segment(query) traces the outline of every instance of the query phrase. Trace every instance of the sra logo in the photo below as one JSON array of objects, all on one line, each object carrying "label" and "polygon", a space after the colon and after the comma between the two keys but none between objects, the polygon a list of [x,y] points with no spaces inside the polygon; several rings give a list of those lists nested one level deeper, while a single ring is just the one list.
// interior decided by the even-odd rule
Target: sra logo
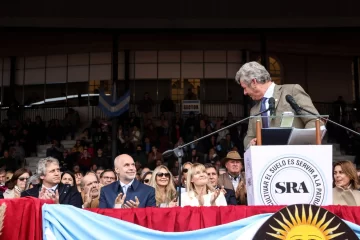
[{"label": "sra logo", "polygon": [[279,194],[286,193],[309,193],[309,192],[304,181],[299,183],[295,182],[279,182],[275,184],[275,193],[281,193]]},{"label": "sra logo", "polygon": [[325,180],[320,171],[308,160],[293,156],[287,156],[289,157],[284,157],[274,160],[263,172],[260,183],[260,191],[262,202],[266,205],[281,205],[296,204],[300,203],[316,205],[321,205],[325,198],[324,184]]}]

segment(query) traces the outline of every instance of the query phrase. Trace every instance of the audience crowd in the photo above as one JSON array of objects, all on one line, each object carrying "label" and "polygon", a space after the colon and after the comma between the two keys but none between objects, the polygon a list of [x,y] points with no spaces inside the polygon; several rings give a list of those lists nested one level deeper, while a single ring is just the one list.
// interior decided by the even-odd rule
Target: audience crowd
[{"label": "audience crowd", "polygon": [[[243,158],[243,139],[246,132],[246,125],[240,125],[221,131],[210,137],[190,145],[184,149],[185,154],[182,166],[174,155],[164,159],[162,152],[192,141],[235,122],[232,113],[228,113],[226,119],[220,118],[212,120],[206,115],[192,113],[185,119],[178,113],[172,115],[173,110],[171,99],[165,99],[162,108],[163,113],[158,120],[151,116],[151,104],[148,96],[143,99],[141,117],[132,112],[126,117],[119,118],[119,126],[116,140],[118,157],[111,159],[111,123],[96,117],[87,128],[79,132],[79,117],[75,111],[69,111],[63,121],[55,119],[45,124],[38,115],[33,123],[30,118],[22,122],[15,119],[3,121],[0,127],[1,136],[0,153],[0,198],[15,198],[29,196],[45,199],[52,199],[55,203],[71,205],[82,208],[99,208],[166,207],[177,207],[181,199],[181,206],[219,206],[247,204],[247,196]],[[360,205],[358,173],[352,162],[345,161],[334,164],[334,203],[345,205]],[[37,145],[50,144],[46,152],[46,157],[39,160],[35,175],[26,168],[26,157],[37,155]],[[61,142],[68,138],[76,140],[72,148],[66,149]],[[356,137],[349,136],[350,141],[356,142]],[[177,196],[180,190],[182,196]]]}]

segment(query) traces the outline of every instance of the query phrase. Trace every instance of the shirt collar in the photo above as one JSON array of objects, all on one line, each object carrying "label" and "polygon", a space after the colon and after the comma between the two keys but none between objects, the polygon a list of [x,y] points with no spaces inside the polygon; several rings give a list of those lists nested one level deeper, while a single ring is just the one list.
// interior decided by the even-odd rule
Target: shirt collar
[{"label": "shirt collar", "polygon": [[121,188],[122,187],[126,186],[127,188],[131,186],[133,184],[134,180],[134,178],[130,183],[126,184],[122,183],[123,182],[119,181],[120,183]]},{"label": "shirt collar", "polygon": [[264,97],[268,99],[272,97],[273,97],[274,92],[275,84],[273,81],[272,84],[269,86],[264,95]]},{"label": "shirt collar", "polygon": [[42,188],[44,188],[48,190],[51,190],[55,192],[58,186],[58,184],[50,188],[48,188],[43,185],[42,184]]}]

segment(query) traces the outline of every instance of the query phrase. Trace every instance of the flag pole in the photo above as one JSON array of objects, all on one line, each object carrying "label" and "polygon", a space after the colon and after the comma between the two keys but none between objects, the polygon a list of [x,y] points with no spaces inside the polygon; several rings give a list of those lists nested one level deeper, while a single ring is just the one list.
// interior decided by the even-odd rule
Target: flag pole
[{"label": "flag pole", "polygon": [[[113,103],[117,102],[116,101],[117,89],[116,83],[118,79],[118,34],[114,32],[112,40],[112,85],[113,89],[112,93],[113,97]],[[118,125],[118,121],[117,117],[114,116],[112,119],[112,148],[111,146],[112,151],[111,166],[113,166],[114,162],[114,160],[116,157],[118,153],[117,139]]]}]

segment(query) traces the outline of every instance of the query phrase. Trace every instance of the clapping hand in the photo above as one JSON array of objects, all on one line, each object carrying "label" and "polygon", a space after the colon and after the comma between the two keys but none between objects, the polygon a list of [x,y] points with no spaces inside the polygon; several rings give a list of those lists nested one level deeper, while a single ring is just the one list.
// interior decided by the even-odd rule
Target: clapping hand
[{"label": "clapping hand", "polygon": [[135,197],[135,201],[131,200],[127,201],[126,202],[123,206],[125,208],[138,208],[138,207],[140,203],[138,198],[137,197],[136,195]]},{"label": "clapping hand", "polygon": [[169,204],[168,206],[170,207],[174,207],[178,206],[178,203],[177,198],[174,198]]},{"label": "clapping hand", "polygon": [[211,206],[216,206],[216,200],[220,194],[221,190],[222,189],[216,189],[211,196],[210,200]]},{"label": "clapping hand", "polygon": [[55,192],[55,193],[51,190],[44,188],[42,188],[39,194],[39,199],[49,200],[53,200],[55,204],[58,204],[59,202],[59,194],[57,189]]},{"label": "clapping hand", "polygon": [[118,205],[120,205],[122,208],[126,197],[126,194],[121,193],[120,192],[115,200],[115,206]]}]

